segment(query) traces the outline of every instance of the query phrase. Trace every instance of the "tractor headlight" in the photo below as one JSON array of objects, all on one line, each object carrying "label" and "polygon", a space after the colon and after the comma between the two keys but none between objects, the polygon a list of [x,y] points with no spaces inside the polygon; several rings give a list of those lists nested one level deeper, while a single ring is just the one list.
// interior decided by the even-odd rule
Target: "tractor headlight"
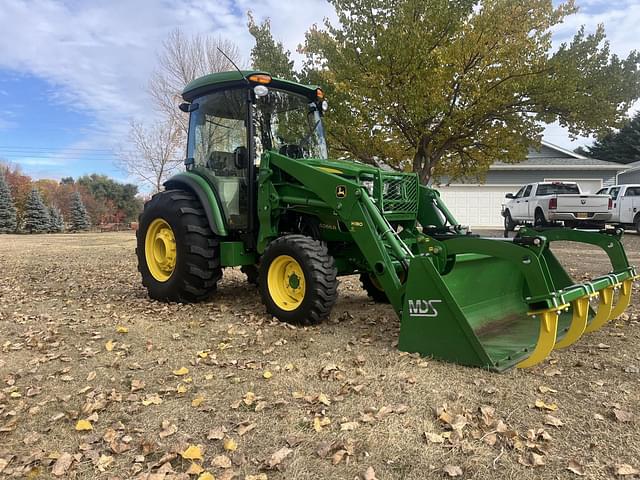
[{"label": "tractor headlight", "polygon": [[367,190],[370,196],[373,196],[374,182],[371,180],[363,180],[361,183]]}]

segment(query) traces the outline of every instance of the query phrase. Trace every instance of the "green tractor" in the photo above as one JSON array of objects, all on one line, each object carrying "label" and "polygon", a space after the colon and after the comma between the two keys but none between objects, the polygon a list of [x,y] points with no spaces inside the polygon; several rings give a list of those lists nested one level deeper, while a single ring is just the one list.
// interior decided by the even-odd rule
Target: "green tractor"
[{"label": "green tractor", "polygon": [[[193,81],[184,89],[181,110],[190,113],[186,171],[171,178],[145,206],[137,234],[137,252],[142,281],[152,299],[173,302],[198,302],[211,297],[225,267],[240,266],[252,283],[257,283],[266,311],[285,322],[316,324],[327,317],[336,301],[338,276],[359,274],[364,288],[375,301],[389,303],[401,320],[399,348],[450,361],[500,371],[514,366],[527,368],[544,360],[553,349],[566,347],[621,314],[629,303],[636,270],[629,264],[622,245],[620,230],[582,231],[560,228],[522,228],[513,239],[483,239],[459,225],[441,200],[437,191],[420,184],[417,174],[380,169],[364,163],[329,159],[322,120],[327,104],[321,88],[275,78],[260,70],[214,73]],[[549,248],[553,241],[581,242],[602,248],[612,263],[611,273],[584,283],[574,283]]]}]

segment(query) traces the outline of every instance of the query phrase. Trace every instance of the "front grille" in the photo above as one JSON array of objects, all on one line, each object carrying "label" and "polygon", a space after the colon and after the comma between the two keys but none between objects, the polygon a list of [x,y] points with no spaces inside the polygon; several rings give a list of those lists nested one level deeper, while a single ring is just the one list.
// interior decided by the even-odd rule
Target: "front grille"
[{"label": "front grille", "polygon": [[418,210],[418,179],[416,175],[406,174],[402,175],[385,173],[381,172],[380,181],[382,187],[381,204],[381,209],[383,213],[390,214],[416,214]]}]

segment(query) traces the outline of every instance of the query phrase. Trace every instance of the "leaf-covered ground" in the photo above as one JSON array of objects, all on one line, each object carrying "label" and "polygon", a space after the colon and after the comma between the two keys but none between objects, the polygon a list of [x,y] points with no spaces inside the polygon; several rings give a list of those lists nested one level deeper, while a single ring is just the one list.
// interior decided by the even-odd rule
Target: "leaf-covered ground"
[{"label": "leaf-covered ground", "polygon": [[[640,468],[640,319],[635,305],[621,318],[534,369],[496,374],[397,352],[398,321],[389,307],[370,303],[354,277],[342,278],[340,297],[328,323],[305,329],[280,323],[265,314],[256,291],[238,270],[226,270],[217,295],[210,302],[196,305],[168,305],[150,301],[139,283],[132,233],[0,237],[0,478],[157,479],[306,479],[545,478],[635,478]],[[607,270],[604,256],[594,250],[563,246],[560,254],[576,277]],[[630,234],[624,238],[632,262],[639,264],[640,237]]]}]

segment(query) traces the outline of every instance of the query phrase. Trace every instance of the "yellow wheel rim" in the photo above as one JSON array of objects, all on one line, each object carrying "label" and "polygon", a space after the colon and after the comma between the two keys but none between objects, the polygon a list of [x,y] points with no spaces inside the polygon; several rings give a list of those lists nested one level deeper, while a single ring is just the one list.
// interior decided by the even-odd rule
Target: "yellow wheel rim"
[{"label": "yellow wheel rim", "polygon": [[281,309],[287,311],[292,311],[299,307],[303,300],[305,295],[305,279],[304,274],[300,265],[293,257],[286,255],[282,255],[275,258],[270,265],[268,270],[267,281],[269,293],[276,306]]},{"label": "yellow wheel rim", "polygon": [[174,234],[169,224],[163,219],[157,218],[148,227],[145,238],[145,255],[147,266],[154,279],[160,282],[165,282],[170,278],[175,268],[176,262],[176,243]]}]

